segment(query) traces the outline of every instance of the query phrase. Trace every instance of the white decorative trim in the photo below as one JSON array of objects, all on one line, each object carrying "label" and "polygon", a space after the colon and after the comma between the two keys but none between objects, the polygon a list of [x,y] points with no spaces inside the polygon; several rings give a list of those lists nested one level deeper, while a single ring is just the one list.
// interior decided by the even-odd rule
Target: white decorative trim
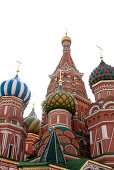
[{"label": "white decorative trim", "polygon": [[106,83],[110,82],[113,83],[114,81],[114,80],[103,80],[98,82],[95,84],[91,86],[94,87],[101,83]]},{"label": "white decorative trim", "polygon": [[103,105],[103,109],[105,109],[108,104],[114,104],[114,101],[110,101],[108,102]]},{"label": "white decorative trim", "polygon": [[93,114],[92,113],[92,111],[95,107],[99,109],[98,110],[101,108],[97,105],[94,105],[89,111],[89,115]]},{"label": "white decorative trim", "polygon": [[114,122],[114,120],[112,121],[102,121],[88,128],[89,129],[90,129],[98,125],[103,123],[107,123]]}]

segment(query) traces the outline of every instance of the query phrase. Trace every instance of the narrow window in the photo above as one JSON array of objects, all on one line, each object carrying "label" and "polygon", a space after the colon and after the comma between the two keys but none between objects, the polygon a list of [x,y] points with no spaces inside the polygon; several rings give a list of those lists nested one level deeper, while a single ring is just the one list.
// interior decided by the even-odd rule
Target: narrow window
[{"label": "narrow window", "polygon": [[108,96],[110,96],[110,91],[107,92]]},{"label": "narrow window", "polygon": [[5,106],[4,112],[5,116],[7,112],[7,106]]},{"label": "narrow window", "polygon": [[28,144],[26,144],[26,152],[28,149]]},{"label": "narrow window", "polygon": [[9,156],[7,157],[12,158],[11,156],[13,155],[11,155],[12,153],[13,146],[11,145],[10,144],[9,152]]},{"label": "narrow window", "polygon": [[99,153],[101,156],[102,153],[102,149],[101,142],[97,145],[99,145]]},{"label": "narrow window", "polygon": [[68,116],[66,116],[66,123],[68,126]]},{"label": "narrow window", "polygon": [[16,107],[14,107],[13,115],[16,116]]},{"label": "narrow window", "polygon": [[98,97],[99,100],[101,98],[101,94],[99,92]]},{"label": "narrow window", "polygon": [[59,123],[59,115],[57,115],[57,123]]},{"label": "narrow window", "polygon": [[101,126],[102,132],[102,137],[103,139],[108,137],[107,134],[107,129],[106,125],[102,125],[104,126]]}]

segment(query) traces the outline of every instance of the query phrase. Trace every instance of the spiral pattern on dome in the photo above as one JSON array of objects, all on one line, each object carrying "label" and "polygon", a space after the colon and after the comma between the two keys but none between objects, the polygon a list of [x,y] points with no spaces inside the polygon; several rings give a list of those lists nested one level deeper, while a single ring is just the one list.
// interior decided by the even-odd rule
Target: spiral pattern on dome
[{"label": "spiral pattern on dome", "polygon": [[92,85],[93,85],[102,80],[114,80],[114,67],[111,66],[106,64],[102,59],[101,62],[98,67],[94,69],[89,78],[89,84],[92,89]]},{"label": "spiral pattern on dome", "polygon": [[62,85],[60,85],[58,91],[50,94],[46,99],[44,102],[43,106],[46,113],[48,114],[51,110],[58,109],[64,109],[68,111],[72,114],[75,114],[76,110],[76,102],[74,98],[74,97],[67,93],[63,92],[62,87]]},{"label": "spiral pattern on dome", "polygon": [[21,82],[17,74],[13,79],[7,80],[3,82],[2,83],[0,86],[0,97],[5,96],[14,96],[21,99],[22,99],[27,105],[31,96],[31,92],[25,83]]},{"label": "spiral pattern on dome", "polygon": [[28,131],[30,133],[39,134],[40,120],[34,117],[28,117],[24,119],[24,121],[27,125]]}]

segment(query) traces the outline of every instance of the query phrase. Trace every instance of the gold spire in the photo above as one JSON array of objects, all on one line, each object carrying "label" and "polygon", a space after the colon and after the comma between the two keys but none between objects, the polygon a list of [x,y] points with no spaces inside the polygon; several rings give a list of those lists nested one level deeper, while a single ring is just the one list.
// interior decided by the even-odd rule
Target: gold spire
[{"label": "gold spire", "polygon": [[17,73],[18,76],[20,64],[23,64],[19,61],[15,61],[18,63],[18,67],[16,71]]},{"label": "gold spire", "polygon": [[104,50],[99,46],[97,44],[98,49],[99,47],[100,53],[100,58],[102,61],[103,57],[102,52]]},{"label": "gold spire", "polygon": [[62,85],[61,72],[62,74],[61,68],[60,70],[60,74],[59,85]]}]

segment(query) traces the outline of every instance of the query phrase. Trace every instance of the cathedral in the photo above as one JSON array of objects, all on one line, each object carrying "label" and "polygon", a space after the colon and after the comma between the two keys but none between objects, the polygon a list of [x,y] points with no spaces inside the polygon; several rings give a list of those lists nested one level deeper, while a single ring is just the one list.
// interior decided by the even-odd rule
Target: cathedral
[{"label": "cathedral", "polygon": [[38,119],[33,106],[31,113],[25,118],[23,117],[24,111],[28,104],[31,97],[31,91],[25,83],[21,81],[18,74],[19,70],[18,69],[15,77],[4,81],[0,84],[0,170],[110,170],[114,169],[114,67],[104,63],[102,55],[100,64],[90,73],[89,84],[95,98],[95,102],[93,104],[88,97],[84,83],[82,79],[84,73],[80,73],[75,65],[71,56],[71,38],[66,35],[62,38],[63,54],[61,60],[54,71],[50,76],[50,83],[47,88],[47,92],[46,97],[42,103],[42,121]]}]

